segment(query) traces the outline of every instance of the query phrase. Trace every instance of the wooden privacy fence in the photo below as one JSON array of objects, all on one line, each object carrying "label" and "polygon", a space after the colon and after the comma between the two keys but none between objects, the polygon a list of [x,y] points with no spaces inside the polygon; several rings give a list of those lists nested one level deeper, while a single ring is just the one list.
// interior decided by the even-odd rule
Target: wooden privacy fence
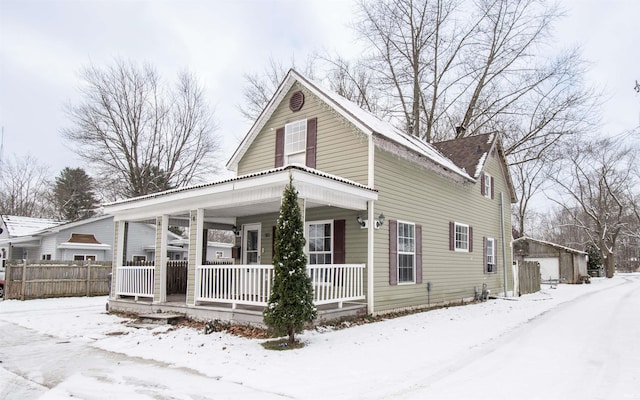
[{"label": "wooden privacy fence", "polygon": [[541,287],[541,282],[540,263],[533,261],[522,261],[518,263],[518,275],[519,295],[534,293],[540,291]]},{"label": "wooden privacy fence", "polygon": [[111,272],[111,262],[89,261],[53,261],[26,260],[16,262],[12,261],[8,262],[5,273],[5,299],[20,299],[18,300],[58,297],[89,296],[100,296],[109,294],[109,276]]},{"label": "wooden privacy fence", "polygon": [[171,260],[167,262],[167,295],[176,294],[185,294],[187,290],[188,261],[184,260]]}]

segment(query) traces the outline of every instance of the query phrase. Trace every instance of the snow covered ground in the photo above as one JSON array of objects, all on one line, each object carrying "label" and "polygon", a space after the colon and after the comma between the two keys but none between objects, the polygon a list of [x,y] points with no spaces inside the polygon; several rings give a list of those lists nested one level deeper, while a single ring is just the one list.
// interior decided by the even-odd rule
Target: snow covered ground
[{"label": "snow covered ground", "polygon": [[259,339],[246,339],[223,333],[206,334],[190,328],[171,330],[166,327],[143,329],[127,326],[126,320],[105,312],[106,298],[73,298],[0,302],[0,399],[100,399],[104,398],[149,399],[291,398],[302,399],[640,399],[640,274],[620,274],[611,279],[595,278],[590,285],[563,285],[519,298],[491,300],[483,303],[431,311],[340,330],[325,328],[305,332],[299,337],[307,344],[304,348],[280,352],[264,350]]}]

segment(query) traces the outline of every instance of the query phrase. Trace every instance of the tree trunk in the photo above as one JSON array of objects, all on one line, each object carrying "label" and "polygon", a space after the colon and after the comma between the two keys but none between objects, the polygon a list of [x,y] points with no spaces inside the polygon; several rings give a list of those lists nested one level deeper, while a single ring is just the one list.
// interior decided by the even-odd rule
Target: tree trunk
[{"label": "tree trunk", "polygon": [[288,341],[289,345],[294,345],[295,343],[295,328],[293,327],[291,327],[288,329],[289,339]]},{"label": "tree trunk", "polygon": [[605,265],[605,269],[606,277],[608,278],[612,278],[614,274],[615,270],[615,258],[614,254],[610,253],[604,261]]}]

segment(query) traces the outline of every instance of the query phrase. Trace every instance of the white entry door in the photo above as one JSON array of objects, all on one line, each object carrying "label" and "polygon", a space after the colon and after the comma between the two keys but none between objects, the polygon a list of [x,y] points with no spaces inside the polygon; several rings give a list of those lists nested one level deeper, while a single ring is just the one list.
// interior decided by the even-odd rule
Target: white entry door
[{"label": "white entry door", "polygon": [[256,264],[260,264],[261,258],[261,245],[260,241],[261,235],[261,224],[245,224],[243,227],[243,237],[242,241],[243,255],[243,264],[247,265]]}]

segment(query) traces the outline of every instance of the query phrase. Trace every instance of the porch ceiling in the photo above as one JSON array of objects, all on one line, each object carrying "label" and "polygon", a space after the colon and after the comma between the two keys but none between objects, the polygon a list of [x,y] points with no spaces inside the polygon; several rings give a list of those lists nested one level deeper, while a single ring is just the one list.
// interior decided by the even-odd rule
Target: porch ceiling
[{"label": "porch ceiling", "polygon": [[305,207],[310,208],[324,206],[329,206],[357,210],[366,210],[368,200],[377,200],[378,192],[359,184],[300,166],[285,167],[213,183],[174,190],[105,205],[105,213],[113,215],[115,220],[141,220],[154,218],[159,215],[168,215],[178,218],[188,218],[189,210],[204,209],[205,221],[227,221],[231,218],[275,212],[279,210],[282,193],[291,176],[300,198],[305,200]]}]

